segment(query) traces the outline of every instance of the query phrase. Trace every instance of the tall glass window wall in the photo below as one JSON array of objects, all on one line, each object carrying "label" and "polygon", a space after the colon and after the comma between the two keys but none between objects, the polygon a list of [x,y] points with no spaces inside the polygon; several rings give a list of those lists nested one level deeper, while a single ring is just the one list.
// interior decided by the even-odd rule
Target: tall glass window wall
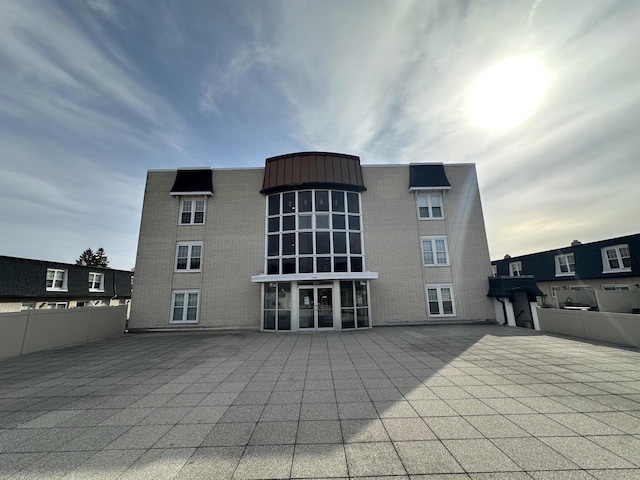
[{"label": "tall glass window wall", "polygon": [[323,273],[334,272],[360,272],[364,271],[360,193],[332,190],[305,190],[269,195],[267,199],[266,252],[265,270],[267,274]]}]

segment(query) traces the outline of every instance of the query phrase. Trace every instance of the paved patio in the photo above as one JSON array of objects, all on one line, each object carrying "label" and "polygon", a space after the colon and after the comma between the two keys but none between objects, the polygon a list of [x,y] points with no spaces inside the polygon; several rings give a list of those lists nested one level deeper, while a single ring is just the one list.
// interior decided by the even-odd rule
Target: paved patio
[{"label": "paved patio", "polygon": [[379,328],[362,332],[278,335],[255,332],[138,334],[0,361],[0,479],[228,479],[365,477],[445,479],[640,479],[640,351],[590,343],[501,326],[447,326]]}]

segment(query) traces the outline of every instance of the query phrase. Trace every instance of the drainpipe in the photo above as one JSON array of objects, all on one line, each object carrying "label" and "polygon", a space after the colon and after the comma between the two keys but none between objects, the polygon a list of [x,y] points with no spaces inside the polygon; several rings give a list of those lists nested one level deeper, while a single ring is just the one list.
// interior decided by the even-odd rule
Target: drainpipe
[{"label": "drainpipe", "polygon": [[504,322],[503,325],[508,325],[508,320],[505,302],[501,300],[500,299],[499,297],[495,297],[497,301],[501,303],[502,305],[504,318]]}]

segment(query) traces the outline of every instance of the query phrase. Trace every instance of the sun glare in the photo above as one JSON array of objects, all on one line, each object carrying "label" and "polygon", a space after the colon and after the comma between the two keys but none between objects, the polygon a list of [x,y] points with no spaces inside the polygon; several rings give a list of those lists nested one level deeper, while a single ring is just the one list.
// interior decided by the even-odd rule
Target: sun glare
[{"label": "sun glare", "polygon": [[479,126],[497,129],[506,129],[514,127],[522,123],[534,113],[546,91],[548,86],[548,75],[544,68],[534,60],[526,57],[517,57],[499,63],[489,68],[477,77],[471,91],[468,113],[472,121]]}]

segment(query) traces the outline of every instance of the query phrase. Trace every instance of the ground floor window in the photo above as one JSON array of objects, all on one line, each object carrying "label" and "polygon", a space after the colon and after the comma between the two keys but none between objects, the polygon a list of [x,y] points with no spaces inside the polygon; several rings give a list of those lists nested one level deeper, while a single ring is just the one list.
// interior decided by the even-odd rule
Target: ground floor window
[{"label": "ground floor window", "polygon": [[263,329],[275,331],[302,331],[332,329],[353,329],[370,327],[371,322],[370,318],[368,282],[360,280],[329,280],[327,281],[271,282],[263,283]]},{"label": "ground floor window", "polygon": [[602,290],[607,291],[623,291],[630,290],[630,286],[626,284],[602,284],[601,286]]},{"label": "ground floor window", "polygon": [[21,304],[21,311],[35,309],[35,302],[27,302]]},{"label": "ground floor window", "polygon": [[46,303],[45,309],[66,309],[67,307],[67,302],[48,302],[50,303]]},{"label": "ground floor window", "polygon": [[427,295],[429,315],[433,317],[442,316],[455,316],[455,308],[453,290],[453,286],[450,284],[445,284],[443,285],[427,285]]},{"label": "ground floor window", "polygon": [[198,314],[199,306],[199,291],[174,291],[172,294],[172,302],[170,322],[173,323],[197,323],[199,318]]},{"label": "ground floor window", "polygon": [[291,282],[274,282],[265,284],[264,291],[264,329],[269,330],[291,330]]}]

